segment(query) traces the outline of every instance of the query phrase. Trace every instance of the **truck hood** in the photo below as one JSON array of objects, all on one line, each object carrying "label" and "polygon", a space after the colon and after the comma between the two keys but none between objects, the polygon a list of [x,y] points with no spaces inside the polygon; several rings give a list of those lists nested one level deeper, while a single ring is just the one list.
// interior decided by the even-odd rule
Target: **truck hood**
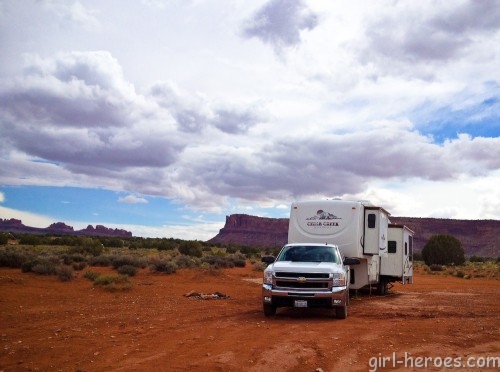
[{"label": "truck hood", "polygon": [[334,263],[324,262],[301,262],[283,261],[273,263],[271,268],[275,271],[286,272],[297,272],[299,271],[315,273],[325,273],[342,272],[343,270],[342,266],[338,264]]}]

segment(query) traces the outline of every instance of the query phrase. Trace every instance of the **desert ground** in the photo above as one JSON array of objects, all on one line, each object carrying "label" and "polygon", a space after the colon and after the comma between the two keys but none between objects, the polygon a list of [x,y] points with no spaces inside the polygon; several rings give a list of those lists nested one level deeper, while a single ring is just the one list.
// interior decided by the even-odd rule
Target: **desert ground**
[{"label": "desert ground", "polygon": [[[262,312],[260,294],[261,272],[245,267],[219,270],[184,269],[170,275],[153,273],[143,268],[132,280],[132,288],[127,291],[110,292],[95,286],[79,272],[76,279],[63,283],[54,276],[42,276],[6,268],[0,269],[0,371],[300,371],[449,370],[444,363],[478,362],[482,368],[466,367],[460,371],[499,370],[491,366],[491,357],[500,357],[500,280],[488,278],[467,279],[416,272],[413,285],[396,284],[387,296],[380,297],[368,292],[352,294],[348,318],[344,320],[335,319],[330,309],[279,309],[276,317],[266,318]],[[203,299],[183,296],[192,291],[208,294],[219,292],[230,297],[226,299]],[[427,369],[417,358],[435,358],[436,365],[427,360]],[[114,272],[109,268],[94,268],[103,273]],[[486,368],[486,358],[490,358],[490,368]]]}]

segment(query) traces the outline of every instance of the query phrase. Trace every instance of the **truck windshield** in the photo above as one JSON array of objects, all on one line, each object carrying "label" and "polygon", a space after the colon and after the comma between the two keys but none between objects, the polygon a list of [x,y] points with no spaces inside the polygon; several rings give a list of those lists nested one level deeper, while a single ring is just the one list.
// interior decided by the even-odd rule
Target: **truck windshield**
[{"label": "truck windshield", "polygon": [[306,262],[328,262],[339,263],[340,261],[337,255],[337,251],[333,248],[328,246],[321,245],[317,246],[292,246],[284,247],[278,256],[276,261],[283,261]]}]

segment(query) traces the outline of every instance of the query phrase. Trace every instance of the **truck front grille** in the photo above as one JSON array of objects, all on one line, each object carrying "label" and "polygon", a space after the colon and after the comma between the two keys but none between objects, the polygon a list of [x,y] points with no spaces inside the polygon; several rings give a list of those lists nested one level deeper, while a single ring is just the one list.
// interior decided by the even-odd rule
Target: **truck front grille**
[{"label": "truck front grille", "polygon": [[328,279],[330,274],[326,273],[310,273],[290,272],[276,272],[275,274],[277,278],[297,278],[304,277],[302,278],[321,279]]},{"label": "truck front grille", "polygon": [[284,289],[313,290],[327,290],[332,287],[333,284],[329,274],[327,273],[313,273],[291,272],[276,272],[275,275],[274,284],[276,288]]},{"label": "truck front grille", "polygon": [[302,282],[292,281],[276,280],[276,287],[289,288],[311,289],[328,289],[329,283],[327,282]]}]

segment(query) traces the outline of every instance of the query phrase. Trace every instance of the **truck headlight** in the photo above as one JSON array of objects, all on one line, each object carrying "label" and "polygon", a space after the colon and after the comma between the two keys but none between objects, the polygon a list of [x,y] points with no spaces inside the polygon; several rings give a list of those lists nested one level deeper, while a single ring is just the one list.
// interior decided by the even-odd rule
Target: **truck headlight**
[{"label": "truck headlight", "polygon": [[272,284],[272,270],[265,270],[263,274],[263,280],[264,284]]},{"label": "truck headlight", "polygon": [[346,278],[345,273],[333,273],[333,286],[345,286],[346,284]]}]

